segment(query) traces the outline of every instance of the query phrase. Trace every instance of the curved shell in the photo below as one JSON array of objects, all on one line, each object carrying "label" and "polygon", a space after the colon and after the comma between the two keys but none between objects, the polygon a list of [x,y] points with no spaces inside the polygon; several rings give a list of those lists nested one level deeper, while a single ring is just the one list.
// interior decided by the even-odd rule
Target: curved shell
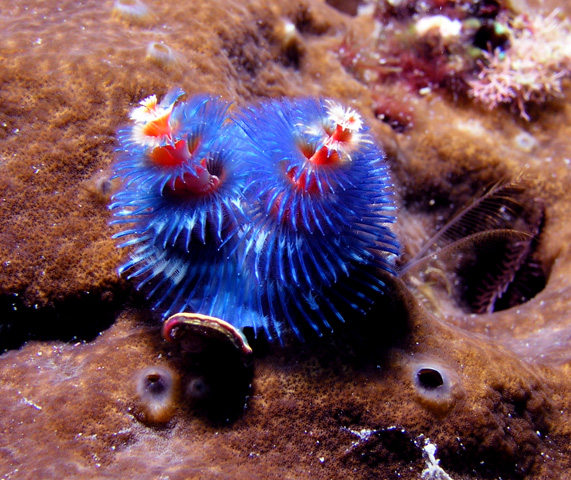
[{"label": "curved shell", "polygon": [[163,325],[162,332],[163,338],[169,342],[178,341],[186,341],[191,350],[203,350],[205,342],[219,342],[232,345],[243,355],[250,355],[252,350],[242,332],[227,322],[215,317],[194,313],[179,313],[170,317]]}]

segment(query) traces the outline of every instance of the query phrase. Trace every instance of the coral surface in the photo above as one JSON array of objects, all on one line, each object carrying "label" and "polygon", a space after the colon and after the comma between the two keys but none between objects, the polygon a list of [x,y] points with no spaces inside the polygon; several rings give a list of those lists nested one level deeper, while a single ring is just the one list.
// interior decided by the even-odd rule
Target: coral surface
[{"label": "coral surface", "polygon": [[[571,206],[571,109],[569,80],[561,78],[561,92],[539,108],[527,109],[528,121],[506,108],[482,109],[467,96],[419,84],[415,90],[390,81],[370,88],[339,52],[340,44],[362,49],[377,38],[376,22],[353,2],[224,0],[186,2],[141,0],[0,2],[0,200],[0,412],[0,478],[340,479],[345,478],[564,479],[571,470],[571,224],[568,217]],[[287,340],[283,346],[245,332],[253,352],[247,360],[229,345],[180,330],[168,342],[161,336],[161,318],[131,282],[116,273],[127,257],[111,237],[123,228],[112,224],[107,205],[119,186],[112,178],[117,132],[140,101],[154,94],[160,99],[176,85],[192,96],[204,94],[243,106],[281,97],[331,98],[360,112],[387,157],[400,214],[394,228],[402,247],[402,265],[408,263],[451,218],[497,183],[523,178],[507,204],[499,205],[504,230],[517,230],[522,251],[507,243],[467,243],[452,256],[449,249],[397,278],[380,270],[374,274],[388,286],[365,317],[356,313],[321,339]],[[523,2],[415,2],[442,6],[441,16],[460,4],[484,17],[498,5],[516,10]],[[545,18],[557,7],[568,17],[571,7],[556,0],[527,1],[525,10]],[[434,30],[454,33],[454,18],[421,24],[435,53]],[[392,15],[411,16],[410,2],[390,1]],[[476,208],[475,225],[484,225],[492,210]],[[482,312],[471,299],[493,298]],[[506,286],[499,301],[492,289]],[[419,79],[411,69],[406,81]]]}]

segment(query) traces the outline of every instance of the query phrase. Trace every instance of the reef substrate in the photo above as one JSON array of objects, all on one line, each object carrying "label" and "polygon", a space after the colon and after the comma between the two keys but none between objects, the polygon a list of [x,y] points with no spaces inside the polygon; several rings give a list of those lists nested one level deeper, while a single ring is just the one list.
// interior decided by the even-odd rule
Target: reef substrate
[{"label": "reef substrate", "polygon": [[[571,470],[571,314],[571,191],[571,103],[563,97],[529,111],[529,122],[503,107],[489,112],[466,97],[437,88],[414,91],[397,82],[370,89],[341,64],[339,48],[347,37],[368,39],[376,27],[370,16],[345,13],[319,0],[271,3],[256,1],[165,2],[71,0],[60,2],[0,2],[0,81],[0,343],[5,352],[0,357],[0,477],[8,479],[47,478],[360,478],[441,478],[466,479],[560,479]],[[116,248],[107,204],[116,186],[111,178],[116,133],[138,101],[154,93],[161,97],[175,85],[192,95],[205,92],[243,105],[263,98],[311,96],[334,98],[360,111],[387,154],[399,205],[397,230],[405,261],[456,212],[496,182],[526,176],[518,202],[526,212],[542,211],[530,263],[542,276],[541,287],[502,310],[476,314],[464,300],[473,286],[460,274],[448,275],[441,266],[400,279],[388,277],[390,289],[365,319],[349,321],[333,335],[280,347],[261,338],[250,341],[254,352],[242,375],[249,385],[237,395],[224,355],[199,357],[192,361],[161,339],[160,325],[143,297],[115,271],[124,254]],[[530,4],[526,8],[547,15],[557,4]],[[456,296],[455,282],[464,287],[462,299]]]}]

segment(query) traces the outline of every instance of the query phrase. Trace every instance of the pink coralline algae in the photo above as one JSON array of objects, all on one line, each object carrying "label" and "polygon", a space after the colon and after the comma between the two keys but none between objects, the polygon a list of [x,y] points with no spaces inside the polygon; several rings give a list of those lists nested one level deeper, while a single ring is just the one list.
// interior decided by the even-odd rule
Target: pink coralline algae
[{"label": "pink coralline algae", "polygon": [[[471,98],[491,109],[503,104],[509,106],[523,118],[529,120],[528,108],[532,105],[537,105],[563,96],[562,80],[571,75],[570,25],[557,8],[548,17],[534,12],[518,13],[511,5],[497,2],[419,2],[413,1],[393,2],[380,0],[368,2],[361,10],[361,15],[375,21],[375,28],[369,42],[363,42],[350,32],[339,46],[338,55],[343,65],[360,80],[382,93],[382,86],[393,83],[402,84],[410,91],[425,94],[434,89],[448,90],[456,96],[460,94]],[[385,113],[381,106],[378,113],[382,119]],[[388,110],[388,123],[393,117]]]},{"label": "pink coralline algae", "polygon": [[512,104],[524,119],[530,120],[525,105],[542,104],[555,97],[563,97],[562,80],[571,75],[571,37],[569,21],[558,19],[559,12],[555,10],[548,17],[520,15],[508,23],[509,39],[509,48],[505,49],[496,48],[491,52],[484,52],[484,65],[476,79],[469,81],[470,95],[488,107],[493,108],[501,104]]}]

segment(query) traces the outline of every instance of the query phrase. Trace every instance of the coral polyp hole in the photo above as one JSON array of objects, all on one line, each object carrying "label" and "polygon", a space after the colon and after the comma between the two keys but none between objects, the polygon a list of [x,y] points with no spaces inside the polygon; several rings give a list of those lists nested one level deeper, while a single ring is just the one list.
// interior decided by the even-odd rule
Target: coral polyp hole
[{"label": "coral polyp hole", "polygon": [[177,390],[177,379],[173,372],[164,367],[155,366],[144,369],[136,376],[136,391],[138,399],[137,415],[140,420],[146,423],[157,424],[163,424],[169,421],[174,414],[176,404]]},{"label": "coral polyp hole", "polygon": [[113,16],[118,17],[131,22],[141,24],[146,24],[153,20],[153,16],[146,4],[140,0],[116,0],[113,7]]},{"label": "coral polyp hole", "polygon": [[145,379],[146,383],[146,388],[148,392],[154,395],[159,395],[164,393],[168,388],[167,382],[165,382],[162,376],[157,372],[152,371],[147,375]]},{"label": "coral polyp hole", "polygon": [[211,392],[211,388],[203,377],[198,377],[190,380],[187,385],[186,390],[186,394],[191,402],[197,402],[202,400],[208,398]]},{"label": "coral polyp hole", "polygon": [[171,68],[176,66],[179,62],[179,56],[172,48],[165,44],[160,42],[150,42],[147,47],[146,53],[147,55],[147,59],[161,67],[166,68]]},{"label": "coral polyp hole", "polygon": [[422,368],[418,371],[417,376],[418,380],[421,385],[428,389],[435,389],[442,386],[444,384],[444,380],[442,376],[439,371],[431,368]]},{"label": "coral polyp hole", "polygon": [[424,407],[438,413],[444,413],[451,409],[458,400],[465,395],[459,376],[452,370],[428,358],[427,361],[413,366],[411,371],[412,377],[412,383],[415,389],[417,399]]},{"label": "coral polyp hole", "polygon": [[498,48],[504,51],[509,45],[509,31],[495,22],[490,21],[483,24],[477,31],[474,36],[473,45],[478,48],[485,51],[493,51]]}]

